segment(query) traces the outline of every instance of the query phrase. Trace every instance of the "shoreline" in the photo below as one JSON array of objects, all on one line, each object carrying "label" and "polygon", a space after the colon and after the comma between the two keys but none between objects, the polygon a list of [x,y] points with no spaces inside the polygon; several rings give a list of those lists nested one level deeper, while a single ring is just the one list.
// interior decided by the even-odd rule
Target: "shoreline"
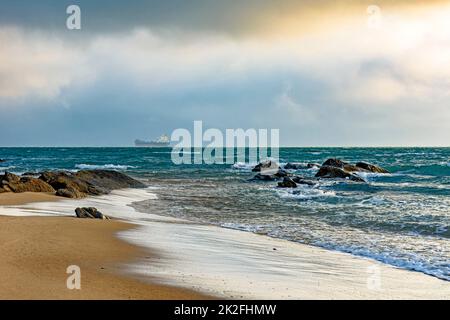
[{"label": "shoreline", "polygon": [[[194,223],[189,221],[140,212],[131,207],[129,203],[141,201],[154,195],[147,189],[126,189],[114,191],[109,195],[75,200],[62,199],[61,201],[42,203],[34,203],[7,208],[6,212],[24,215],[73,215],[74,206],[93,206],[117,219],[122,219],[134,224],[135,228],[119,231],[111,238],[118,238],[156,254],[157,258],[145,259],[142,255],[136,259],[125,259],[120,265],[126,274],[149,284],[180,288],[203,293],[207,297],[263,299],[450,299],[450,283],[421,273],[401,269],[369,259],[339,252],[235,230]],[[368,287],[370,276],[380,274],[381,287],[375,290]]]},{"label": "shoreline", "polygon": [[[162,249],[164,259],[161,264],[150,267],[142,260],[128,267],[136,275],[156,277],[161,284],[181,285],[187,288],[196,288],[208,294],[224,298],[239,299],[312,299],[316,300],[335,299],[450,299],[450,282],[422,273],[399,268],[370,259],[345,253],[242,231],[184,221],[161,219],[153,214],[148,223],[131,232],[120,232],[120,237],[132,243],[143,246],[151,246]],[[179,253],[190,251],[188,256]]]},{"label": "shoreline", "polygon": [[[59,197],[47,194],[27,193],[17,194],[0,194],[0,272],[0,299],[29,299],[33,300],[50,299],[144,299],[173,300],[212,299],[209,296],[187,289],[144,281],[125,272],[123,265],[140,259],[157,260],[158,256],[150,250],[126,242],[117,237],[118,232],[131,230],[137,226],[125,221],[113,220],[105,221],[94,219],[80,219],[73,216],[8,216],[3,214],[8,208],[4,206],[20,206],[45,202],[55,202],[64,200]],[[80,267],[81,277],[81,289],[68,289],[66,283],[69,276],[66,272],[69,265],[76,265]]]}]

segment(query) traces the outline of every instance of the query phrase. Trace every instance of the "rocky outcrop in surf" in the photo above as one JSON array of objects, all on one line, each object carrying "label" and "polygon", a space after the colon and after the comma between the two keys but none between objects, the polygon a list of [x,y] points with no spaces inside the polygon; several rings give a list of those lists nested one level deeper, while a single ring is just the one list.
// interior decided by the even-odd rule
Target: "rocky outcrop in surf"
[{"label": "rocky outcrop in surf", "polygon": [[263,171],[259,173],[258,173],[250,180],[254,180],[273,181],[278,180],[285,177],[291,176],[292,174],[280,168],[274,173],[271,172],[273,171]]},{"label": "rocky outcrop in surf", "polygon": [[274,161],[270,160],[265,161],[261,162],[255,166],[252,170],[252,172],[265,172],[268,174],[270,174],[270,172],[275,172],[280,169],[280,167],[278,163]]},{"label": "rocky outcrop in surf", "polygon": [[375,165],[364,162],[359,162],[355,165],[343,161],[335,158],[331,158],[324,162],[315,176],[322,178],[342,178],[360,182],[364,182],[366,181],[355,173],[359,172],[372,173],[389,173],[389,171],[385,169]]},{"label": "rocky outcrop in surf", "polygon": [[285,177],[292,176],[292,174],[283,168],[276,162],[271,160],[261,162],[254,167],[253,166],[252,172],[259,172],[250,180],[256,180],[271,181],[278,180]]},{"label": "rocky outcrop in surf", "polygon": [[366,170],[373,173],[390,173],[389,171],[385,169],[375,165],[364,162],[357,162],[355,166],[362,169]]},{"label": "rocky outcrop in surf", "polygon": [[361,182],[365,182],[365,180],[357,175],[344,169],[339,167],[329,166],[322,166],[316,174],[315,176],[317,177],[324,178],[337,178],[348,179],[354,181]]},{"label": "rocky outcrop in surf", "polygon": [[297,188],[298,185],[306,185],[312,187],[318,184],[318,181],[313,181],[313,180],[298,176],[294,176],[292,177],[285,177],[282,182],[278,182],[278,187],[283,188]]},{"label": "rocky outcrop in surf", "polygon": [[[300,184],[306,185],[312,187],[319,185],[321,179],[344,179],[356,182],[366,182],[361,173],[389,173],[389,171],[376,165],[365,162],[357,162],[355,165],[336,158],[329,158],[321,165],[314,163],[309,163],[289,162],[282,167],[277,162],[269,160],[261,162],[252,169],[253,172],[259,172],[250,180],[267,181],[281,181],[277,183],[279,188],[295,188]],[[291,170],[303,170],[317,168],[318,170],[314,177],[305,178],[297,175]]]},{"label": "rocky outcrop in surf", "polygon": [[113,190],[124,188],[141,188],[146,186],[142,183],[120,172],[109,170],[83,170],[78,172],[58,171],[52,171],[42,172],[38,179],[31,176],[24,176],[20,177],[11,173],[6,173],[0,177],[1,184],[0,187],[0,192],[43,192],[54,193],[58,196],[73,198],[82,198],[91,195],[100,195],[107,194]]},{"label": "rocky outcrop in surf", "polygon": [[115,189],[128,188],[141,188],[146,186],[144,184],[118,171],[106,170],[82,170],[75,173],[69,172],[44,172],[39,178],[54,187],[57,195],[72,198],[81,198],[90,195],[98,195],[107,194]]},{"label": "rocky outcrop in surf", "polygon": [[313,186],[317,185],[318,181],[314,181],[313,179],[307,179],[303,177],[298,176],[294,176],[292,179],[295,183],[300,184],[306,185]]},{"label": "rocky outcrop in surf", "polygon": [[297,184],[289,177],[285,177],[282,182],[278,182],[278,187],[283,188],[297,188]]}]

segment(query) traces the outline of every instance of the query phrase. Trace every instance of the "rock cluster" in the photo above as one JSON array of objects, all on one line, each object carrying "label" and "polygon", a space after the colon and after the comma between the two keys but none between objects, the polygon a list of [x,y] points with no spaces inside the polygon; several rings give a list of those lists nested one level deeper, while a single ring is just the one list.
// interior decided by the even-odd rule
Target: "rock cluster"
[{"label": "rock cluster", "polygon": [[316,174],[316,177],[325,178],[341,178],[359,182],[365,182],[365,180],[356,174],[353,173],[353,171],[347,171],[346,169],[338,167],[330,166],[322,166]]},{"label": "rock cluster", "polygon": [[16,175],[6,172],[4,175],[0,176],[0,193],[7,192],[13,192],[17,193],[26,192],[45,192],[54,193],[55,189],[50,185],[44,181],[36,178],[25,176],[27,177],[20,177]]},{"label": "rock cluster", "polygon": [[366,181],[355,173],[359,172],[384,173],[389,173],[389,171],[375,165],[363,162],[359,162],[355,165],[345,162],[339,159],[332,158],[325,161],[322,165],[319,170],[316,174],[316,177],[325,178],[342,178],[360,182],[364,182]]},{"label": "rock cluster", "polygon": [[[331,178],[336,179],[345,179],[357,182],[366,182],[362,177],[357,174],[359,172],[370,173],[389,173],[389,171],[376,165],[363,162],[359,162],[354,165],[336,158],[330,158],[321,165],[314,163],[309,163],[305,164],[296,162],[289,162],[283,167],[274,161],[269,161],[261,162],[252,169],[253,172],[258,172],[251,180],[274,181],[284,179],[280,182],[278,182],[278,187],[283,188],[297,188],[298,184],[302,184],[310,186],[314,186],[318,184],[320,179],[326,179]],[[312,168],[319,168],[314,178],[306,178],[293,174],[291,170],[296,170],[309,169]]]},{"label": "rock cluster", "polygon": [[83,170],[78,172],[56,171],[52,171],[42,172],[38,179],[29,175],[18,176],[10,173],[6,173],[0,177],[0,192],[44,192],[55,193],[56,195],[71,198],[81,198],[90,195],[98,195],[107,194],[114,189],[127,188],[138,188],[145,187],[144,184],[120,172],[109,170]]}]

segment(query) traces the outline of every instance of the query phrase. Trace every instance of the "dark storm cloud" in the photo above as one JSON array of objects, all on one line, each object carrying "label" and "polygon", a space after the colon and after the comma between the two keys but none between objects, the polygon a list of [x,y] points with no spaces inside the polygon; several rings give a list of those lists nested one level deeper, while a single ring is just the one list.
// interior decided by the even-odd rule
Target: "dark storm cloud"
[{"label": "dark storm cloud", "polygon": [[[65,25],[66,15],[65,11],[68,5],[75,4],[79,5],[82,11],[83,29],[91,31],[125,30],[139,26],[144,26],[158,28],[178,28],[194,30],[219,31],[227,31],[238,32],[243,26],[250,25],[256,16],[267,14],[278,14],[290,9],[299,1],[283,0],[249,0],[245,1],[229,0],[225,1],[211,0],[193,0],[189,1],[181,0],[162,1],[158,0],[111,1],[73,0],[45,0],[41,1],[19,0],[6,0],[1,2],[0,19],[1,24],[19,25],[34,28],[52,28],[57,29]],[[314,1],[300,1],[304,3],[314,3]]]},{"label": "dark storm cloud", "polygon": [[[302,28],[306,23],[295,15],[300,6],[311,7],[325,2],[336,5],[339,1],[199,1],[64,1],[58,0],[28,1],[19,0],[0,2],[0,115],[7,120],[0,138],[0,146],[31,145],[130,145],[136,137],[148,139],[181,127],[191,129],[193,120],[203,120],[205,128],[279,128],[283,145],[447,145],[450,120],[448,82],[450,71],[442,61],[448,61],[449,44],[450,32],[448,26],[450,7],[433,8],[430,12],[420,11],[417,17],[400,16],[392,20],[386,19],[386,26],[378,31],[367,28],[365,10],[358,9],[355,16],[340,20],[331,27],[319,18],[319,30]],[[72,31],[65,29],[67,4],[80,4],[82,11],[82,31]],[[274,37],[268,36],[258,26],[276,27],[273,17],[283,18],[284,14],[296,17],[284,27],[285,37],[279,29]],[[301,34],[293,36],[290,29]],[[295,25],[298,19],[302,26]]]},{"label": "dark storm cloud", "polygon": [[[300,15],[313,9],[323,10],[333,8],[350,8],[356,5],[364,8],[373,3],[373,0],[247,0],[170,0],[166,1],[156,0],[105,1],[85,0],[2,0],[0,6],[0,25],[13,25],[31,28],[60,30],[65,32],[66,7],[74,3],[81,7],[82,12],[83,34],[110,31],[125,31],[137,27],[145,27],[165,29],[180,29],[184,31],[219,32],[238,34],[273,28],[277,21],[282,21],[284,16],[295,13],[299,14],[299,20],[303,19]],[[377,1],[377,5],[391,5],[397,3],[412,3],[405,0]],[[440,2],[432,0],[426,1],[414,1],[414,4]]]}]

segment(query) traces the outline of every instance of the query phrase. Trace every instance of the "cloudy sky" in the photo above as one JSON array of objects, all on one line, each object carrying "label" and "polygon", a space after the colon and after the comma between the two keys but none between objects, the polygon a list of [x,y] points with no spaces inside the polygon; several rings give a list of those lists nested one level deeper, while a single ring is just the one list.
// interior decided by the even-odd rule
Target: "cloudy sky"
[{"label": "cloudy sky", "polygon": [[[282,145],[295,146],[450,146],[450,1],[407,1],[255,0],[81,1],[44,0],[38,1],[2,0],[0,4],[0,107],[1,123],[0,146],[130,146],[135,138],[150,139],[178,128],[192,128],[194,120],[203,120],[204,128],[279,128]],[[81,7],[81,30],[68,30],[66,9],[72,3]]]}]

